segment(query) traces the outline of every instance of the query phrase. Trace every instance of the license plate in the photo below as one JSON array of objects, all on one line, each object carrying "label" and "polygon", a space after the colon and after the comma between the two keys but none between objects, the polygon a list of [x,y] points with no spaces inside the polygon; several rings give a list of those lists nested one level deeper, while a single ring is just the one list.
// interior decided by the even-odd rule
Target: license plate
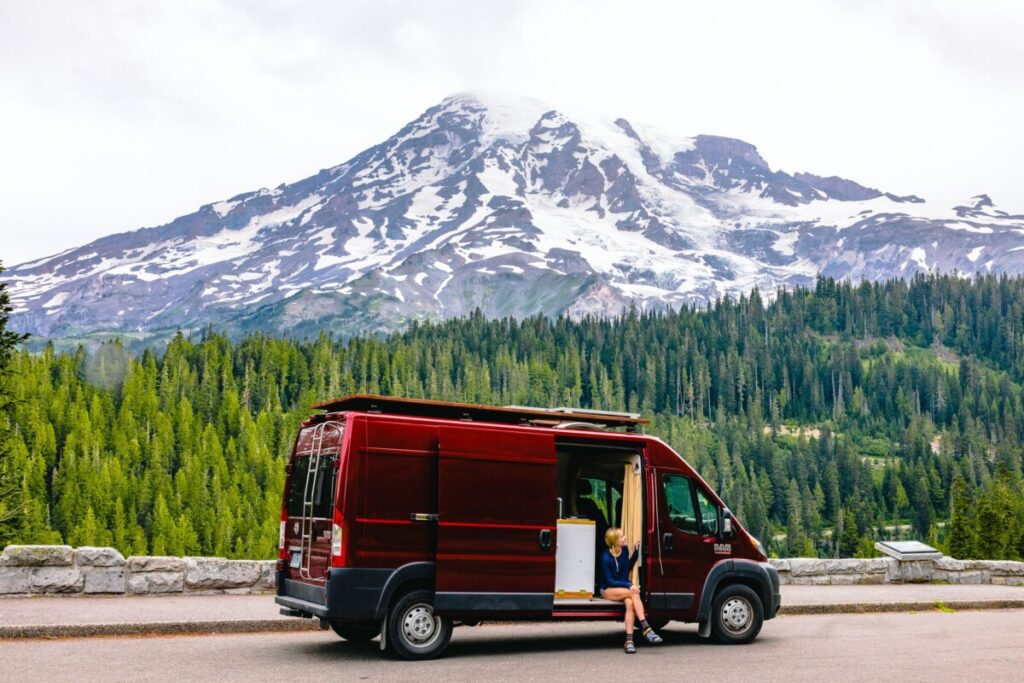
[{"label": "license plate", "polygon": [[301,551],[292,554],[290,560],[290,568],[295,569],[300,568],[301,564],[302,555]]}]

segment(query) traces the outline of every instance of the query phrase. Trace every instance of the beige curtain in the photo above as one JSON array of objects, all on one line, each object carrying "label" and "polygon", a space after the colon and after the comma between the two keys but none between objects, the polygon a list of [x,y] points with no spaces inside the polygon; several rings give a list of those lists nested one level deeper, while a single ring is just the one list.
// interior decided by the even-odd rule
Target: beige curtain
[{"label": "beige curtain", "polygon": [[[632,463],[625,465],[623,493],[621,526],[629,541],[630,551],[637,542],[642,540],[643,527],[642,512],[642,485],[641,476]],[[632,571],[630,578],[635,583],[639,582],[639,561]]]}]

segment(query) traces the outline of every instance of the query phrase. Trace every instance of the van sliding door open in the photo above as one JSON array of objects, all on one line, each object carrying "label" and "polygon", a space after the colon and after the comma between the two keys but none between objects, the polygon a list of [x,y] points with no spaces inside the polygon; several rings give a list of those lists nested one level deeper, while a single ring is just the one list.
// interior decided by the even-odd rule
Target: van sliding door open
[{"label": "van sliding door open", "polygon": [[440,429],[438,480],[438,519],[435,608],[439,613],[452,612],[481,614],[511,612],[552,613],[555,564],[557,501],[557,479],[554,440],[550,434],[453,426]]}]

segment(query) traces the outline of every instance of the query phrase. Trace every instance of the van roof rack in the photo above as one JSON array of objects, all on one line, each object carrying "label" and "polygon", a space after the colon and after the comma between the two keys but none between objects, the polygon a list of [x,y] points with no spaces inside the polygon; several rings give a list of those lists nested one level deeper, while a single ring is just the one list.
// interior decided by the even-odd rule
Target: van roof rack
[{"label": "van roof rack", "polygon": [[579,423],[610,428],[624,428],[628,432],[639,432],[641,426],[651,422],[638,414],[562,407],[550,409],[522,406],[498,406],[404,398],[367,394],[356,394],[341,397],[317,404],[313,408],[330,412],[351,411],[361,411],[443,418],[516,424],[528,423],[554,427],[567,423]]}]

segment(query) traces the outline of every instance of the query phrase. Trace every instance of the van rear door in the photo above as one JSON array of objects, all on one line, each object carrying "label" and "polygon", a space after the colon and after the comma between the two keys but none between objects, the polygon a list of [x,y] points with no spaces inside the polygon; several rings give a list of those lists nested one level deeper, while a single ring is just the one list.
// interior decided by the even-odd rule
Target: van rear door
[{"label": "van rear door", "polygon": [[332,540],[332,526],[338,485],[339,463],[343,447],[344,424],[336,421],[327,421],[303,428],[300,432],[288,470],[286,485],[286,519],[283,531],[284,546],[288,551],[287,579],[320,582],[326,580],[330,563]]},{"label": "van rear door", "polygon": [[529,430],[490,428],[478,426],[442,426],[439,433],[438,508],[435,609],[441,614],[551,614],[553,607],[557,510],[557,474],[553,435]]}]

